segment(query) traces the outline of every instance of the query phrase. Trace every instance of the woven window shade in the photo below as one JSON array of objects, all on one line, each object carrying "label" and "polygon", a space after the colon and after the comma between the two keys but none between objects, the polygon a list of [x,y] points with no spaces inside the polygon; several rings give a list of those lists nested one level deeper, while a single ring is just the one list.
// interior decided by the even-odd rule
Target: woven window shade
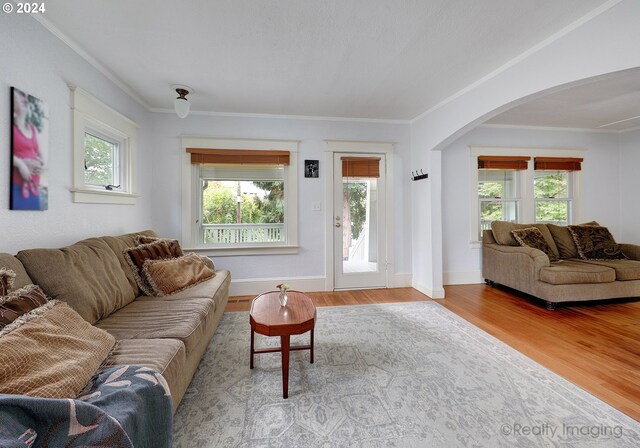
[{"label": "woven window shade", "polygon": [[186,152],[191,154],[191,164],[252,164],[275,165],[290,165],[290,151],[266,150],[252,150],[220,149],[187,148]]},{"label": "woven window shade", "polygon": [[380,158],[356,157],[341,157],[342,163],[342,177],[355,177],[376,178],[380,177],[380,173],[379,166]]},{"label": "woven window shade", "polygon": [[478,169],[489,169],[512,170],[526,170],[528,167],[528,161],[532,158],[528,156],[478,156]]},{"label": "woven window shade", "polygon": [[583,158],[562,158],[540,157],[536,157],[534,161],[535,170],[567,171],[581,171],[581,163],[583,162]]}]

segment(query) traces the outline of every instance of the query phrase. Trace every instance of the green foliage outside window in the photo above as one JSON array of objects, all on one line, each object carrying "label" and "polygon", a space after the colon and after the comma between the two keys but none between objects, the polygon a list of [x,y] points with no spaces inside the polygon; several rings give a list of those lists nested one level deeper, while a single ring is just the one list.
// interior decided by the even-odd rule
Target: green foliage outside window
[{"label": "green foliage outside window", "polygon": [[547,221],[568,222],[568,201],[543,201],[539,199],[557,199],[568,198],[568,177],[569,173],[565,171],[559,171],[557,172],[545,172],[541,177],[538,173],[534,182],[534,195],[536,199],[536,221]]},{"label": "green foliage outside window", "polygon": [[85,132],[85,183],[91,185],[107,185],[114,184],[113,174],[114,176],[114,151],[115,145],[110,142],[94,136]]},{"label": "green foliage outside window", "polygon": [[344,194],[347,196],[350,209],[351,227],[351,235],[354,240],[358,238],[364,226],[366,217],[367,195],[367,186],[365,182],[354,182],[352,181],[344,184]]},{"label": "green foliage outside window", "polygon": [[[266,192],[263,198],[250,194],[241,194],[241,202],[237,202],[237,193],[226,187],[219,181],[203,181],[203,224],[230,224],[241,223],[245,224],[262,223],[284,223],[284,181],[241,181],[252,185]],[[240,212],[240,222],[238,222],[238,208]]]}]

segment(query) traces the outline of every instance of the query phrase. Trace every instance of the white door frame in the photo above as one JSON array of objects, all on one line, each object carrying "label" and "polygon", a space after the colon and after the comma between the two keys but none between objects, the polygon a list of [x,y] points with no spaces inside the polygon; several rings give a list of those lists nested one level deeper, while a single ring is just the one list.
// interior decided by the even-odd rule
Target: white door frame
[{"label": "white door frame", "polygon": [[326,140],[325,155],[326,184],[325,193],[325,291],[333,291],[335,287],[334,262],[334,222],[333,218],[334,206],[334,197],[333,192],[335,175],[334,170],[334,152],[378,154],[384,154],[386,161],[386,223],[385,242],[386,262],[381,259],[380,264],[386,268],[386,288],[393,284],[394,266],[395,255],[393,242],[395,209],[394,194],[394,142],[379,142],[336,140]]}]

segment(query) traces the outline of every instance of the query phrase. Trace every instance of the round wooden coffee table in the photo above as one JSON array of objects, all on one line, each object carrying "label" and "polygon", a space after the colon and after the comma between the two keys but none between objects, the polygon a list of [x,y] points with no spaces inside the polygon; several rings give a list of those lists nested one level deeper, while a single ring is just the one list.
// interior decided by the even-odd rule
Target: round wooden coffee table
[{"label": "round wooden coffee table", "polygon": [[[283,307],[279,304],[278,291],[264,293],[253,299],[250,312],[251,338],[250,369],[254,369],[254,354],[282,352],[283,399],[288,397],[289,355],[290,350],[310,350],[310,364],[314,363],[314,329],[316,318],[316,309],[311,299],[302,292],[287,290],[288,301],[287,305]],[[254,338],[255,332],[267,336],[279,336],[281,340],[281,347],[276,348],[254,349]],[[310,330],[310,345],[290,347],[290,336],[306,333]]]}]

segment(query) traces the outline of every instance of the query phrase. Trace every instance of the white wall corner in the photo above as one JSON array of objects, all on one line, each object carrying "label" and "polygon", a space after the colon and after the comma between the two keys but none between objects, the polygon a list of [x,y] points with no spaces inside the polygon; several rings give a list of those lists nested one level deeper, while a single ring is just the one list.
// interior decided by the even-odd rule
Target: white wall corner
[{"label": "white wall corner", "polygon": [[449,271],[444,273],[444,285],[454,285],[475,284],[484,283],[481,271]]},{"label": "white wall corner", "polygon": [[445,292],[444,288],[433,288],[416,282],[412,282],[412,287],[426,295],[432,299],[445,299]]},{"label": "white wall corner", "polygon": [[392,283],[389,287],[399,288],[400,287],[412,287],[412,273],[395,273],[392,278]]}]

